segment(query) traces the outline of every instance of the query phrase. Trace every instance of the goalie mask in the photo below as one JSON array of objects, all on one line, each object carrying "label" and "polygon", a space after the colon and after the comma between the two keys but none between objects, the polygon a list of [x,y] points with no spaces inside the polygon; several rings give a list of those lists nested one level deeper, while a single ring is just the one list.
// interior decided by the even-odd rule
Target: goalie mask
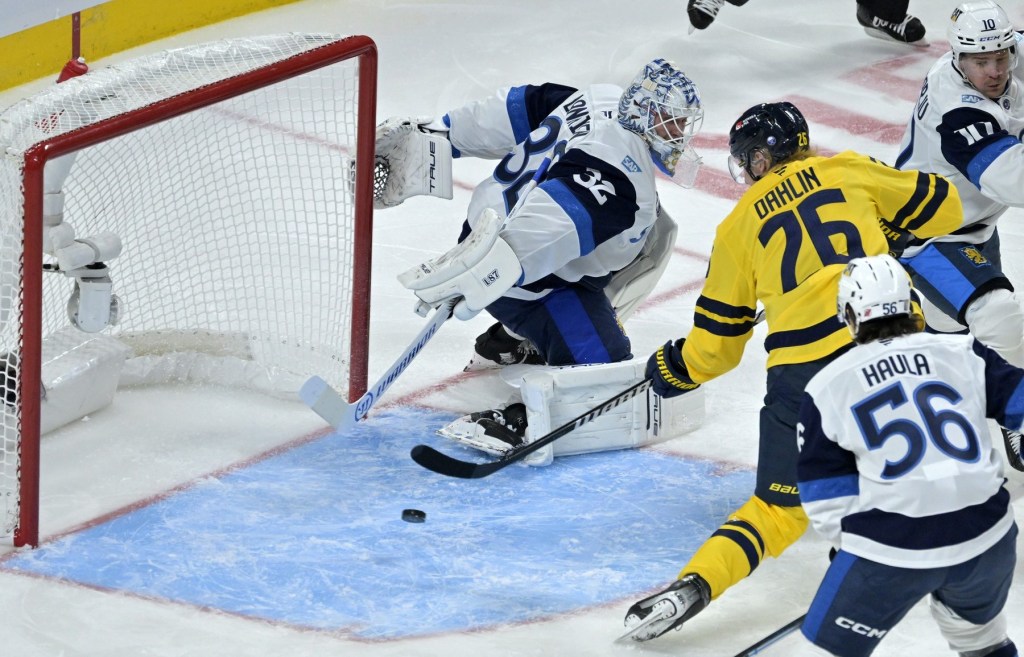
[{"label": "goalie mask", "polygon": [[1016,33],[1005,12],[1001,7],[991,0],[980,0],[960,4],[951,15],[947,31],[947,38],[952,50],[954,67],[961,76],[967,79],[961,63],[961,57],[965,54],[990,53],[1008,49],[1010,54],[1009,71],[1017,66],[1017,40]]},{"label": "goalie mask", "polygon": [[837,301],[837,317],[849,327],[852,336],[856,339],[863,323],[903,315],[909,316],[912,312],[911,295],[912,287],[910,277],[897,260],[887,254],[851,259],[839,279]]},{"label": "goalie mask", "polygon": [[[730,157],[728,161],[730,173],[737,182],[744,183],[743,174],[756,181],[777,164],[809,149],[808,125],[802,114],[791,102],[763,103],[750,108],[739,117],[730,131],[729,139]],[[752,170],[752,163],[761,162],[765,164],[761,175],[755,175]]]},{"label": "goalie mask", "polygon": [[640,135],[647,142],[654,162],[662,172],[684,187],[692,186],[700,163],[700,158],[688,143],[699,131],[704,116],[698,89],[692,80],[664,59],[656,59],[646,65],[621,96],[618,111],[618,121],[627,129]]}]

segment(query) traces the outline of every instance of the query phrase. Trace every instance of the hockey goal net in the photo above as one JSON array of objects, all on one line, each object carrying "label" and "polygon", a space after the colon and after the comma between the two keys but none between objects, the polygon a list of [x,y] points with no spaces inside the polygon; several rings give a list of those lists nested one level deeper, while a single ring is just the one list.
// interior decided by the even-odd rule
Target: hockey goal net
[{"label": "hockey goal net", "polygon": [[189,380],[251,388],[293,399],[304,380],[315,373],[357,398],[366,388],[374,125],[375,121],[376,49],[369,37],[316,34],[286,34],[214,42],[146,56],[70,79],[16,104],[0,114],[0,361],[2,530],[17,546],[38,544],[40,435],[106,404],[119,386]]}]

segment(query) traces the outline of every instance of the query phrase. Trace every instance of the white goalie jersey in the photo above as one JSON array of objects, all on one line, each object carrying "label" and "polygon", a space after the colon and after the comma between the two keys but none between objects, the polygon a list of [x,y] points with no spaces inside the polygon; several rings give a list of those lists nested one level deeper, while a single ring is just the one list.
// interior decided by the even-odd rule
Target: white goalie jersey
[{"label": "white goalie jersey", "polygon": [[[934,64],[927,75],[915,110],[904,136],[896,163],[896,168],[938,173],[949,179],[958,189],[964,208],[964,226],[952,235],[934,238],[929,241],[964,241],[979,243],[991,237],[998,219],[1009,206],[1024,207],[1024,114],[1024,57],[1020,57],[1006,92],[996,100],[991,100],[968,84],[952,65],[953,52],[948,52]],[[915,255],[925,243],[911,241],[904,252],[906,256]],[[1018,53],[1024,43],[1024,37],[1017,34]]]},{"label": "white goalie jersey", "polygon": [[502,90],[494,96],[451,111],[444,116],[454,156],[500,159],[491,176],[476,187],[467,213],[468,221],[462,232],[464,238],[486,207],[506,218],[519,201],[519,193],[546,159],[551,160],[546,175],[506,222],[500,234],[519,258],[523,272],[517,285],[506,296],[530,300],[569,283],[581,283],[603,288],[612,273],[629,265],[640,252],[659,212],[655,183],[655,167],[643,138],[621,126],[616,119],[621,88],[611,85],[595,85],[581,91],[553,83],[538,86],[528,85]]},{"label": "white goalie jersey", "polygon": [[930,568],[957,564],[979,555],[1006,534],[1014,520],[1008,492],[1003,486],[1002,462],[991,441],[985,417],[1017,430],[1024,418],[1024,373],[969,336],[917,334],[857,346],[825,367],[807,385],[800,414],[798,480],[801,501],[816,530],[842,550],[884,564],[907,568]]}]

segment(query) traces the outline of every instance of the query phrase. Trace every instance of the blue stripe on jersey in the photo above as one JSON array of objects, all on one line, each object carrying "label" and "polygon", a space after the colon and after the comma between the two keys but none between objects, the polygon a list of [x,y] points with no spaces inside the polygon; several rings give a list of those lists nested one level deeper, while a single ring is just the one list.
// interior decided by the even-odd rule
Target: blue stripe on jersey
[{"label": "blue stripe on jersey", "polygon": [[990,529],[1005,517],[1010,500],[1007,490],[1001,487],[998,492],[982,503],[950,512],[920,517],[912,517],[897,513],[873,509],[848,515],[841,521],[844,533],[855,534],[880,544],[908,550],[924,550],[952,546],[972,540]]},{"label": "blue stripe on jersey", "polygon": [[742,336],[751,331],[754,325],[752,320],[744,321],[736,324],[722,322],[712,319],[705,315],[700,313],[694,313],[694,327],[703,329],[717,336],[724,337],[737,337]]},{"label": "blue stripe on jersey", "polygon": [[909,128],[910,140],[906,149],[903,150],[898,156],[895,162],[895,168],[902,169],[903,165],[908,161],[913,152],[916,133],[915,127],[916,121],[916,113],[911,116],[911,120]]},{"label": "blue stripe on jersey", "polygon": [[565,340],[576,364],[612,362],[604,343],[592,322],[581,322],[580,318],[588,317],[586,309],[576,294],[568,293],[566,294],[552,294],[544,298],[543,305],[558,329],[563,336],[572,336]]},{"label": "blue stripe on jersey", "polygon": [[838,320],[837,316],[831,315],[826,319],[814,325],[801,329],[774,332],[768,335],[765,341],[765,349],[769,352],[775,349],[800,346],[812,344],[827,337],[840,330],[844,331],[848,330],[844,324]]},{"label": "blue stripe on jersey", "polygon": [[916,179],[915,190],[908,202],[894,215],[892,222],[898,226],[905,228],[908,220],[918,209],[927,197],[930,189],[930,176],[923,172],[918,172]]},{"label": "blue stripe on jersey", "polygon": [[807,503],[840,497],[855,496],[859,495],[859,476],[854,474],[822,479],[811,481],[800,481],[798,485],[801,502]]},{"label": "blue stripe on jersey", "polygon": [[730,319],[744,319],[752,321],[756,314],[756,309],[751,307],[731,305],[702,295],[700,295],[696,303],[696,307],[703,309],[709,313]]},{"label": "blue stripe on jersey", "polygon": [[917,218],[906,224],[908,230],[913,231],[921,227],[927,222],[933,219],[935,214],[946,200],[948,196],[950,184],[946,178],[932,174],[920,174],[927,177],[929,183],[934,181],[934,192],[931,198],[920,211]]},{"label": "blue stripe on jersey", "polygon": [[506,100],[506,109],[516,143],[521,143],[528,137],[531,131],[525,96],[526,90],[526,86],[519,86],[509,90]]},{"label": "blue stripe on jersey", "polygon": [[993,350],[974,339],[972,345],[973,352],[985,361],[985,382],[986,416],[992,418],[1002,425],[1012,429],[1019,427],[1024,420],[1024,372],[1007,362]]},{"label": "blue stripe on jersey", "polygon": [[975,294],[975,284],[966,277],[933,245],[929,245],[910,259],[910,263],[916,273],[944,297],[947,302],[957,309],[962,308],[968,299]]},{"label": "blue stripe on jersey", "polygon": [[546,192],[574,223],[578,237],[581,257],[593,252],[595,248],[593,220],[588,210],[576,197],[564,182],[560,179],[550,179],[540,184],[540,188]]},{"label": "blue stripe on jersey", "polygon": [[[447,113],[442,117],[442,121],[449,130],[451,129],[451,121],[450,117]],[[453,158],[457,158],[461,157],[461,152],[453,145],[451,145],[451,149]]]},{"label": "blue stripe on jersey", "polygon": [[815,640],[843,582],[858,557],[840,550],[834,557],[821,583],[801,628],[802,633],[811,641]]},{"label": "blue stripe on jersey", "polygon": [[976,155],[969,163],[967,167],[967,176],[972,183],[980,189],[981,185],[980,178],[991,164],[997,158],[1008,149],[1021,143],[1018,139],[1008,136],[993,143],[989,144]]}]

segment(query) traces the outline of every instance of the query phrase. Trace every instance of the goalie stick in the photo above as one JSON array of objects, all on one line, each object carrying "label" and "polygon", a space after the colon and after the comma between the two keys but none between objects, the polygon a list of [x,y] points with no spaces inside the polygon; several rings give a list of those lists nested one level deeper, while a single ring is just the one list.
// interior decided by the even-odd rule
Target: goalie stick
[{"label": "goalie stick", "polygon": [[[437,309],[432,319],[380,380],[354,403],[350,404],[321,377],[314,375],[305,382],[299,392],[300,399],[315,412],[337,430],[346,431],[366,416],[375,403],[406,368],[444,322],[452,316],[455,305],[460,301],[460,296],[445,301]],[[551,158],[544,158],[531,180],[524,186],[515,205],[509,214],[515,212],[522,204],[527,194],[533,190],[544,176],[551,162]],[[420,301],[416,311],[425,316],[430,307]]]},{"label": "goalie stick", "polygon": [[511,449],[496,461],[477,463],[457,459],[426,445],[420,444],[412,447],[411,456],[416,463],[429,470],[447,476],[466,479],[476,479],[488,476],[525,457],[647,390],[652,384],[651,380],[647,379],[635,384],[603,403],[573,419],[534,441]]},{"label": "goalie stick", "polygon": [[315,412],[337,430],[347,431],[367,415],[369,411],[436,333],[442,324],[451,317],[455,305],[462,297],[455,297],[444,302],[438,307],[430,321],[420,332],[398,359],[370,389],[352,404],[346,402],[338,392],[319,376],[314,375],[305,382],[299,392],[300,399]]}]

